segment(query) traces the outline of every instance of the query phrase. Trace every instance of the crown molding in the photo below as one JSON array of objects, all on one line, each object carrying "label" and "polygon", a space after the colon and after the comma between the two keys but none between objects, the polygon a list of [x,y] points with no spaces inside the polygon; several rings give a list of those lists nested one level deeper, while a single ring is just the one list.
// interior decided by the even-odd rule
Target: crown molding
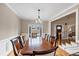
[{"label": "crown molding", "polygon": [[4,4],[11,10],[18,16],[18,13],[7,3]]},{"label": "crown molding", "polygon": [[[50,22],[54,21],[67,15],[72,13],[75,12],[75,7],[77,7],[79,4],[75,4],[66,9],[63,11],[54,16],[52,19],[52,20],[50,20]],[[74,10],[70,12],[67,12],[68,11],[74,8]],[[64,12],[65,14],[63,14]],[[65,13],[66,12],[66,13]]]}]

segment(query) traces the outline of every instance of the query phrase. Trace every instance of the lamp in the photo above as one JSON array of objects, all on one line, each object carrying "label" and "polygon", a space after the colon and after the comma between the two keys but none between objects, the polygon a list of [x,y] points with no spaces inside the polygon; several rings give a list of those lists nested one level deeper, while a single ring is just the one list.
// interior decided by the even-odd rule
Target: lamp
[{"label": "lamp", "polygon": [[40,9],[38,9],[38,17],[35,22],[38,23],[42,23],[40,19]]}]

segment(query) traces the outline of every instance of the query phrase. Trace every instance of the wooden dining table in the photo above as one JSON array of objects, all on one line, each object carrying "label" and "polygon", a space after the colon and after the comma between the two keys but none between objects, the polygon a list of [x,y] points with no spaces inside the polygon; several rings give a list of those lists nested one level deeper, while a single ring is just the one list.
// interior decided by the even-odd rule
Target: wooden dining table
[{"label": "wooden dining table", "polygon": [[29,40],[26,41],[25,46],[21,49],[20,53],[23,55],[29,54],[30,55],[34,54],[33,53],[33,51],[44,51],[49,50],[53,48],[53,44],[50,43],[52,42],[45,40],[47,39],[42,39],[42,43],[38,46],[29,46]]}]

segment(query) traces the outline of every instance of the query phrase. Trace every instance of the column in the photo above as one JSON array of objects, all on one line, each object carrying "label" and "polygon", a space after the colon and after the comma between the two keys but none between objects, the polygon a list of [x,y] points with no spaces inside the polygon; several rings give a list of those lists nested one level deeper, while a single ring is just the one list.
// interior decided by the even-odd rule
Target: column
[{"label": "column", "polygon": [[76,12],[76,42],[78,42],[79,44],[79,7]]}]

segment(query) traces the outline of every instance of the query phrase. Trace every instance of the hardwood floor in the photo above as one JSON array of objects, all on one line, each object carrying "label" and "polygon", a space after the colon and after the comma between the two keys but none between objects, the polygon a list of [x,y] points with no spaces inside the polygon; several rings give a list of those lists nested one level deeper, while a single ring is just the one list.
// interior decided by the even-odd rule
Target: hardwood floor
[{"label": "hardwood floor", "polygon": [[56,56],[68,56],[70,54],[60,48],[58,48],[56,52]]}]

